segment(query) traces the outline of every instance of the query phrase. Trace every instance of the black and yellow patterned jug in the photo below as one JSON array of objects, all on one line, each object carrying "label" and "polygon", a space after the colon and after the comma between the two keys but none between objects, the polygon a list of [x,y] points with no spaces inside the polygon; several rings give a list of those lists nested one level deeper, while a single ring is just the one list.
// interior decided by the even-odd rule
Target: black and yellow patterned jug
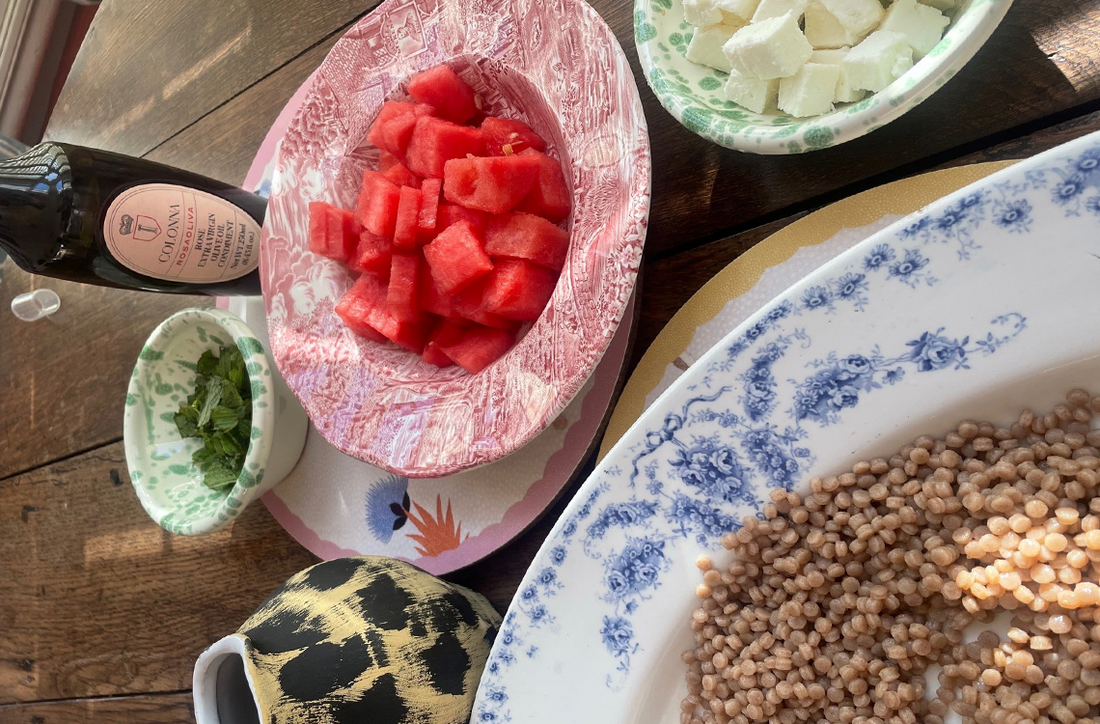
[{"label": "black and yellow patterned jug", "polygon": [[484,598],[472,591],[449,584],[408,564],[380,557],[357,557],[324,562],[295,575],[272,594],[236,633],[221,640],[198,657],[194,674],[195,714],[198,724],[466,724],[482,671],[501,618]]}]

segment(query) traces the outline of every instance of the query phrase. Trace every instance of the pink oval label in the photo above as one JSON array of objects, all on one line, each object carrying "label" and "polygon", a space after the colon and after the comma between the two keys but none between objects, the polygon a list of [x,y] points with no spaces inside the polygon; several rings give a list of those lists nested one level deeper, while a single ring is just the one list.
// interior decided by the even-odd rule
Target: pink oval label
[{"label": "pink oval label", "polygon": [[253,218],[233,204],[207,192],[172,184],[144,184],[126,190],[111,203],[104,220],[104,240],[111,254],[121,263],[135,272],[159,279],[184,283],[200,283],[233,280],[251,272],[258,267],[261,227]]}]

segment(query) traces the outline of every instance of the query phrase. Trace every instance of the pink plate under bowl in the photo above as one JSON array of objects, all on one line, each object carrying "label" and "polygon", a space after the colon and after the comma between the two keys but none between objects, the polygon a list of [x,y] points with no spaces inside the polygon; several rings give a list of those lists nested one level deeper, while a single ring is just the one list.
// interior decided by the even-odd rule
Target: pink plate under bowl
[{"label": "pink plate under bowl", "polygon": [[[494,461],[516,451],[548,426],[584,385],[609,345],[631,298],[642,254],[650,202],[650,151],[645,120],[634,78],[614,34],[593,9],[580,0],[387,0],[338,41],[320,68],[277,153],[270,202],[263,232],[261,274],[273,355],[281,373],[322,435],[342,452],[405,477],[440,477]],[[548,308],[510,352],[478,374],[434,367],[394,345],[380,345],[352,334],[335,314],[334,307],[355,280],[343,267],[308,251],[308,203],[319,199],[353,209],[364,170],[375,166],[377,154],[365,137],[384,100],[403,98],[408,77],[445,61],[479,94],[486,113],[523,119],[545,138],[573,188],[570,253]]]}]

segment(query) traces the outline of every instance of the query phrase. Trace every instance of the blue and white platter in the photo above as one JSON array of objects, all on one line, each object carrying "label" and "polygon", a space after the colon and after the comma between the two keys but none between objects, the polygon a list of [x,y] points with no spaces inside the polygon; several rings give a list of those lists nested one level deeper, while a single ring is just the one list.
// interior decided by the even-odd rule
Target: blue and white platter
[{"label": "blue and white platter", "polygon": [[1100,390],[1100,326],[1092,322],[1100,301],[1100,135],[1093,134],[1006,169],[937,202],[866,240],[790,288],[729,334],[658,399],[604,459],[554,527],[521,584],[494,645],[475,702],[473,722],[619,722],[676,724],[686,687],[680,653],[693,645],[688,623],[700,574],[693,563],[701,553],[723,560],[719,539],[745,516],[759,514],[772,488],[803,489],[811,476],[838,472],[858,459],[891,454],[918,434],[942,434],[963,418],[1010,422],[1023,407],[1048,410],[1073,386]]}]

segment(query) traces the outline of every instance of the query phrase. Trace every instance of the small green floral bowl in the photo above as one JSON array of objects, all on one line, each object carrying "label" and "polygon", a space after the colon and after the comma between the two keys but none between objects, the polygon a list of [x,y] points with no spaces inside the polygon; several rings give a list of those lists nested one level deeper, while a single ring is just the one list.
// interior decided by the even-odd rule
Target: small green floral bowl
[{"label": "small green floral bowl", "polygon": [[648,83],[663,106],[685,127],[704,138],[730,149],[759,154],[794,154],[831,147],[873,131],[905,113],[939,89],[977,52],[1006,14],[1013,0],[961,0],[951,26],[940,43],[908,72],[885,89],[854,104],[843,105],[826,115],[801,120],[781,113],[757,114],[726,100],[723,91],[727,74],[688,61],[684,55],[695,28],[684,22],[682,0],[635,0],[634,30],[639,59]]},{"label": "small green floral bowl", "polygon": [[[124,444],[130,476],[138,498],[151,517],[167,531],[185,535],[202,535],[224,528],[254,499],[271,489],[291,471],[302,452],[309,420],[272,365],[261,342],[238,316],[219,309],[201,308],[181,311],[163,321],[148,339],[135,366],[128,389],[124,419]],[[206,487],[190,458],[201,442],[196,439],[180,439],[173,416],[195,389],[197,360],[207,349],[217,353],[220,347],[235,344],[244,357],[252,388],[252,433],[243,469],[234,486],[219,492]]]}]

